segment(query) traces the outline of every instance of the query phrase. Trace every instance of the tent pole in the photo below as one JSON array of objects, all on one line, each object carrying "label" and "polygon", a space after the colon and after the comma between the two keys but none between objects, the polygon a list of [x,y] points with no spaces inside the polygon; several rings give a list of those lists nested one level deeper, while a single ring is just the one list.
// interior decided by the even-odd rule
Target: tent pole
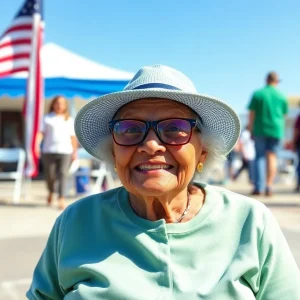
[{"label": "tent pole", "polygon": [[75,102],[75,98],[71,98],[70,100],[69,98],[70,110],[70,114],[73,119],[75,118],[77,112],[76,109]]}]

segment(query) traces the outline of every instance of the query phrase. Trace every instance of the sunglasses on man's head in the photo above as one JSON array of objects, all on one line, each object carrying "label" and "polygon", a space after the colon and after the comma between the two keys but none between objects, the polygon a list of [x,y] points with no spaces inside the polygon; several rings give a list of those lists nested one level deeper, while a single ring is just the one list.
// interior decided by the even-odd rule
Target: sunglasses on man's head
[{"label": "sunglasses on man's head", "polygon": [[112,133],[113,138],[116,144],[123,146],[131,146],[140,144],[144,141],[151,127],[152,128],[161,142],[168,145],[172,145],[177,146],[187,144],[190,140],[192,133],[192,129],[197,125],[197,120],[192,119],[178,118],[171,118],[157,121],[145,121],[133,119],[129,119],[113,120],[109,122],[109,126]]}]

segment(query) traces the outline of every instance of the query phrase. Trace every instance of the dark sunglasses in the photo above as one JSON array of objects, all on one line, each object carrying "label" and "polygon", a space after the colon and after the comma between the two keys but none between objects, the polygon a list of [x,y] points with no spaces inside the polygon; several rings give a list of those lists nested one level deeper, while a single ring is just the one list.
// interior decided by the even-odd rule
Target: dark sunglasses
[{"label": "dark sunglasses", "polygon": [[177,146],[187,144],[190,140],[192,133],[192,129],[197,125],[197,120],[192,119],[178,118],[172,118],[156,121],[145,121],[133,119],[129,119],[113,120],[109,122],[109,127],[112,133],[113,138],[116,144],[123,146],[131,146],[140,144],[144,141],[151,127],[152,128],[161,142],[168,145],[172,145]]}]

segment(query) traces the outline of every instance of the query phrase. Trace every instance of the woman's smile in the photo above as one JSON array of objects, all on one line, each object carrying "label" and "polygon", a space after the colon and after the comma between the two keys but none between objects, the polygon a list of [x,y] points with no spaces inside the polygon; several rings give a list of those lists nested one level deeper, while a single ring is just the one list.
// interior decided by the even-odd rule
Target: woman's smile
[{"label": "woman's smile", "polygon": [[142,163],[133,168],[140,173],[145,174],[154,174],[164,172],[168,170],[173,169],[173,166],[169,164],[163,163]]}]

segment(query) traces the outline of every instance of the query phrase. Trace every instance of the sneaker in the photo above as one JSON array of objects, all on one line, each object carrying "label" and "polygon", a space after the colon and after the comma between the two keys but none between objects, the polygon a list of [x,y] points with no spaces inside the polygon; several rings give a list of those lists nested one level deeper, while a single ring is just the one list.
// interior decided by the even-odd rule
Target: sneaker
[{"label": "sneaker", "polygon": [[260,192],[256,190],[254,190],[250,195],[254,196],[258,196],[261,195],[261,192]]}]

